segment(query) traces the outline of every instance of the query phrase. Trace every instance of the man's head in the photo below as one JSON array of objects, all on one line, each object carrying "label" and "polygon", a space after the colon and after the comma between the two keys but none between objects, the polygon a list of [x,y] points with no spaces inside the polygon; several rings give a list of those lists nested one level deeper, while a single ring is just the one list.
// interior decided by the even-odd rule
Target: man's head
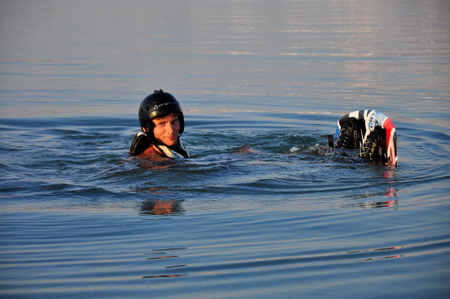
[{"label": "man's head", "polygon": [[[148,96],[141,102],[138,113],[141,127],[143,131],[147,133],[151,140],[160,142],[170,146],[176,144],[178,137],[184,132],[184,117],[179,103],[171,94],[164,92],[160,89],[155,91],[154,93]],[[175,143],[173,143],[173,139],[175,139]]]}]

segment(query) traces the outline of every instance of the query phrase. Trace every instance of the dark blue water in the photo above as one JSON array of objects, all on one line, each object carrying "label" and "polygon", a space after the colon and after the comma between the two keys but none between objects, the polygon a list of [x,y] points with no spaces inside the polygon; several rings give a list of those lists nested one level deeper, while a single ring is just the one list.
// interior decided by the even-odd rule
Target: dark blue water
[{"label": "dark blue water", "polygon": [[[450,260],[450,159],[450,71],[449,4],[445,1],[209,1],[95,1],[3,1],[0,5],[0,76],[0,296],[7,298],[325,298],[445,298],[449,296]],[[174,94],[184,107],[186,130],[182,137],[194,158],[180,161],[154,162],[132,159],[126,154],[133,134],[138,130],[137,108],[141,100],[158,87]],[[334,133],[337,118],[356,109],[378,109],[394,120],[398,134],[399,168],[369,163],[327,148],[327,135]]]}]

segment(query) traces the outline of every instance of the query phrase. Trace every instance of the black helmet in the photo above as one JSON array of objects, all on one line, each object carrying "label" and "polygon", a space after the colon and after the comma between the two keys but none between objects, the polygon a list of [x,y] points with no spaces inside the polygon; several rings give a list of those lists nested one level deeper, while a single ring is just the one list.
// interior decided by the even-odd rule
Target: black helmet
[{"label": "black helmet", "polygon": [[165,92],[161,89],[159,90],[155,90],[154,93],[148,96],[141,102],[138,113],[139,117],[140,126],[148,130],[147,134],[153,138],[153,131],[154,125],[151,120],[155,118],[167,115],[173,113],[179,113],[180,130],[179,132],[180,136],[184,131],[184,117],[179,102],[169,93]]}]

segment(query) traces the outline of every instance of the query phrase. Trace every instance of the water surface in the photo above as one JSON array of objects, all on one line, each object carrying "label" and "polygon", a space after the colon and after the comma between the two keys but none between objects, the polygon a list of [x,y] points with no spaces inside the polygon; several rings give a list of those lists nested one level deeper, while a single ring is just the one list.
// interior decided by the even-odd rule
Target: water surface
[{"label": "water surface", "polygon": [[[0,295],[7,298],[153,297],[158,298],[288,298],[297,297],[320,298],[351,297],[357,298],[448,297],[450,236],[449,232],[450,74],[449,4],[445,1],[231,1],[194,1],[3,1],[0,5],[0,174]],[[145,96],[160,87],[176,96],[183,106],[186,122],[185,140],[193,159],[155,163],[130,159],[126,153],[132,136],[138,130],[137,107]],[[395,123],[399,138],[399,168],[392,168],[342,156],[327,147],[327,135],[334,133],[336,120],[344,114],[357,109],[376,109],[388,115]]]}]

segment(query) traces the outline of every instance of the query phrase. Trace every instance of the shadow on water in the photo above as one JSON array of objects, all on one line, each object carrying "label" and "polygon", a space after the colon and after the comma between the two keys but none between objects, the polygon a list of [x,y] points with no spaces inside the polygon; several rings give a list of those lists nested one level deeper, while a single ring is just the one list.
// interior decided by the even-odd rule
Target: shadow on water
[{"label": "shadow on water", "polygon": [[185,210],[182,206],[182,200],[172,200],[149,199],[142,201],[140,208],[140,215],[180,215],[184,214]]}]

